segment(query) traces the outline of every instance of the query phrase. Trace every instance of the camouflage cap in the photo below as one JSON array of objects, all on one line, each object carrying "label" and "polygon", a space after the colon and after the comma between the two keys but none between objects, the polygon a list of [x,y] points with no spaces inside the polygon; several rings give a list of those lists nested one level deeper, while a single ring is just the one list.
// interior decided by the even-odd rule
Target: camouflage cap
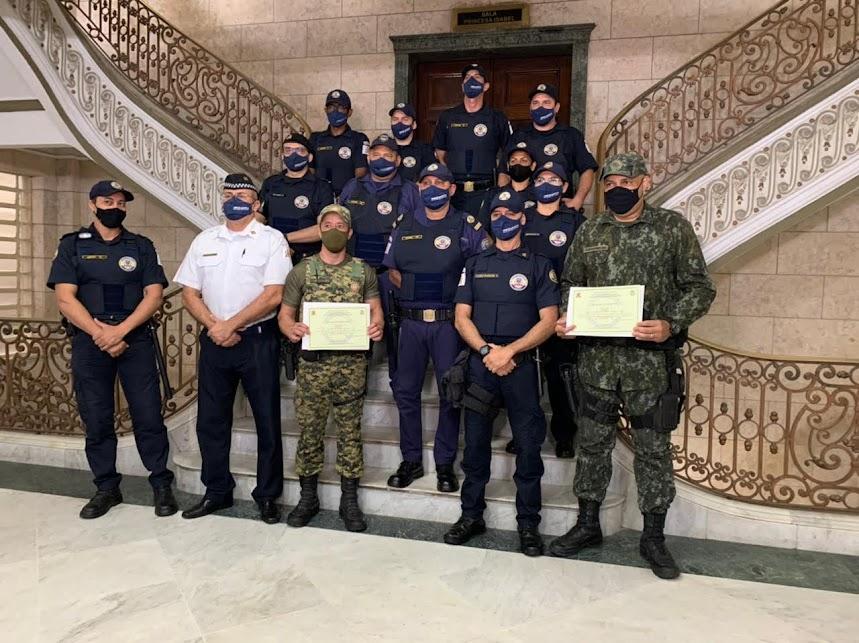
[{"label": "camouflage cap", "polygon": [[338,204],[329,204],[322,209],[317,219],[317,223],[321,224],[325,216],[332,213],[336,214],[351,228],[351,212],[345,207]]},{"label": "camouflage cap", "polygon": [[610,175],[620,175],[628,177],[635,177],[648,174],[647,166],[644,158],[639,154],[635,152],[627,152],[614,155],[608,158],[602,168],[600,174],[600,180]]}]

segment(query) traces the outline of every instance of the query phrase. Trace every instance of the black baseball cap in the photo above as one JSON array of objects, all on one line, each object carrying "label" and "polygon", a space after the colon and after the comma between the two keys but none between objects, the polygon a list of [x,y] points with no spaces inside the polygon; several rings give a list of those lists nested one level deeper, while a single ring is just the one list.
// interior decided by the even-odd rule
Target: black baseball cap
[{"label": "black baseball cap", "polygon": [[347,108],[351,110],[351,99],[345,90],[339,89],[334,89],[327,94],[325,104],[326,106],[335,103]]},{"label": "black baseball cap", "polygon": [[485,79],[487,78],[487,73],[485,69],[481,65],[477,63],[470,63],[463,68],[461,72],[461,76],[463,80],[470,71],[475,70]]},{"label": "black baseball cap", "polygon": [[246,189],[252,190],[258,193],[258,190],[252,179],[247,175],[243,173],[234,173],[229,175],[225,178],[223,188],[231,190]]},{"label": "black baseball cap", "polygon": [[381,134],[372,141],[368,149],[371,149],[378,146],[383,146],[387,148],[392,151],[399,153],[399,148],[398,144],[395,139],[385,134]]},{"label": "black baseball cap", "polygon": [[544,172],[549,172],[560,178],[564,181],[567,181],[569,173],[566,167],[563,163],[556,161],[548,161],[537,167],[531,176],[536,179],[538,175]]},{"label": "black baseball cap", "polygon": [[435,162],[428,165],[420,172],[419,181],[428,176],[433,176],[444,181],[451,182],[455,181],[453,175],[447,166],[443,164]]},{"label": "black baseball cap", "polygon": [[290,143],[297,143],[305,147],[309,151],[311,150],[311,146],[309,140],[301,134],[296,132],[292,132],[284,139],[283,144]]},{"label": "black baseball cap", "polygon": [[397,103],[393,108],[389,110],[389,116],[393,116],[396,111],[401,111],[407,116],[412,118],[416,118],[416,111],[413,105],[409,103]]},{"label": "black baseball cap", "polygon": [[91,189],[89,195],[89,199],[92,200],[99,196],[103,197],[110,196],[117,193],[122,193],[126,202],[134,201],[134,197],[132,193],[122,187],[120,183],[114,180],[103,180],[94,184]]},{"label": "black baseball cap", "polygon": [[512,145],[507,148],[506,158],[508,159],[516,152],[524,152],[529,155],[532,161],[537,161],[534,152],[530,149],[525,141],[521,141],[517,143]]},{"label": "black baseball cap", "polygon": [[559,101],[559,96],[558,89],[553,85],[546,83],[540,83],[533,88],[529,93],[529,102],[537,93],[543,93],[548,95],[554,99],[552,100]]}]

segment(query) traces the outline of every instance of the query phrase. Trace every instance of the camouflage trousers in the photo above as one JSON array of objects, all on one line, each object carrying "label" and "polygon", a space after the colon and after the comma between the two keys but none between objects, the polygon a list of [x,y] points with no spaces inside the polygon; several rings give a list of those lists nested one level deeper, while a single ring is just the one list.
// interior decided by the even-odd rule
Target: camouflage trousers
[{"label": "camouflage trousers", "polygon": [[[639,508],[642,513],[666,513],[675,495],[671,448],[671,433],[649,429],[633,429],[634,469],[637,487]],[[612,473],[612,452],[615,444],[617,429],[616,423],[602,423],[581,414],[580,408],[576,450],[577,456],[574,487],[577,497],[600,502],[604,500]],[[655,405],[662,392],[656,391],[628,391],[619,393],[582,384],[587,394],[602,402],[624,404],[624,413],[631,415],[643,415]]]},{"label": "camouflage trousers", "polygon": [[336,470],[341,476],[349,478],[360,478],[363,472],[363,454],[361,432],[361,420],[363,409],[367,360],[364,354],[356,355],[338,355],[322,361],[312,362],[301,359],[297,376],[297,388],[295,400],[296,416],[300,431],[296,455],[296,471],[301,476],[310,476],[321,472],[324,461],[324,437],[329,413],[333,408],[333,416],[337,431],[337,453]]}]

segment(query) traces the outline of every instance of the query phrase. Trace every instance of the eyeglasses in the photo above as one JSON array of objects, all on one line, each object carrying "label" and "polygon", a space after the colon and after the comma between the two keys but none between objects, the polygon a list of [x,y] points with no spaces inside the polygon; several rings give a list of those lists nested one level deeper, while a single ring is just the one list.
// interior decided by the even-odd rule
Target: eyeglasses
[{"label": "eyeglasses", "polygon": [[331,113],[336,112],[347,113],[349,110],[349,108],[338,104],[330,104],[325,106],[325,113]]},{"label": "eyeglasses", "polygon": [[542,176],[538,176],[534,181],[534,185],[541,185],[547,183],[554,186],[559,187],[563,186],[563,180],[558,177],[554,177],[546,178]]}]

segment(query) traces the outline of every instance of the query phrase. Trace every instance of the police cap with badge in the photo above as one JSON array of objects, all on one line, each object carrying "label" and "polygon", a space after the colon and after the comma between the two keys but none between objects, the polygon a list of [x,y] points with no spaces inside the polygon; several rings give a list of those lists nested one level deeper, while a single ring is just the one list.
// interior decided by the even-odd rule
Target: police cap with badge
[{"label": "police cap with badge", "polygon": [[103,197],[112,196],[113,194],[122,193],[126,202],[134,201],[134,197],[132,193],[124,188],[120,183],[114,180],[102,180],[93,185],[89,193],[89,199],[94,200],[98,197]]}]

